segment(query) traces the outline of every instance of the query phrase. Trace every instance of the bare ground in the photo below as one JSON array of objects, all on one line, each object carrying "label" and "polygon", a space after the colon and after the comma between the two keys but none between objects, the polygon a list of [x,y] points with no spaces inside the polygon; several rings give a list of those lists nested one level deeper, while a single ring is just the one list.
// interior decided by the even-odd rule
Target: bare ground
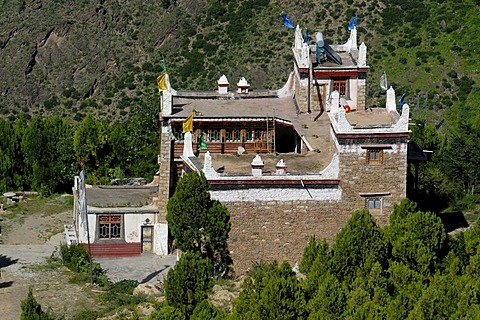
[{"label": "bare ground", "polygon": [[47,262],[47,258],[49,258],[59,245],[64,236],[60,233],[64,224],[70,222],[71,212],[66,211],[58,214],[35,214],[19,213],[13,218],[8,219],[4,217],[3,223],[4,227],[3,237],[4,243],[0,245],[0,268],[1,272],[0,285],[0,302],[1,318],[7,320],[19,319],[21,314],[21,301],[25,299],[29,287],[32,287],[33,293],[37,301],[42,305],[42,309],[56,316],[71,319],[77,312],[98,304],[96,298],[98,294],[95,289],[82,284],[71,283],[72,273],[64,267]]}]

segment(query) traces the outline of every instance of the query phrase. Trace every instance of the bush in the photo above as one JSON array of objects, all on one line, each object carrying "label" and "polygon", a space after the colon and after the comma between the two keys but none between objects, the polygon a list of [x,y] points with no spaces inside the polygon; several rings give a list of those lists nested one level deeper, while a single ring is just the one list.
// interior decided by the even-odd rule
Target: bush
[{"label": "bush", "polygon": [[136,280],[129,280],[125,279],[114,283],[110,286],[109,291],[113,293],[119,293],[132,295],[134,290],[139,284],[140,283]]},{"label": "bush", "polygon": [[37,303],[36,299],[34,297],[32,292],[32,288],[30,287],[28,292],[27,295],[26,299],[21,302],[21,307],[22,311],[20,320],[47,320],[51,318],[41,309],[41,305]]},{"label": "bush", "polygon": [[60,248],[62,259],[63,264],[68,268],[76,273],[80,274],[80,279],[87,280],[89,275],[91,280],[97,284],[101,286],[106,286],[110,283],[105,273],[100,264],[92,261],[90,255],[85,250],[81,244],[75,244],[68,246],[66,244],[62,244]]},{"label": "bush", "polygon": [[74,320],[95,320],[102,315],[101,314],[101,313],[97,311],[89,310],[83,310],[74,315]]}]

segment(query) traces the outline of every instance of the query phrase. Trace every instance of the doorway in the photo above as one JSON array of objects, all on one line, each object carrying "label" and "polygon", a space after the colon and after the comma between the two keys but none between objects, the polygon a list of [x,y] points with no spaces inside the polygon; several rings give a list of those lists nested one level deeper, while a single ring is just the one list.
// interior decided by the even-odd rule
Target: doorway
[{"label": "doorway", "polygon": [[153,226],[142,226],[141,240],[142,242],[142,253],[151,252],[152,252],[153,246]]}]

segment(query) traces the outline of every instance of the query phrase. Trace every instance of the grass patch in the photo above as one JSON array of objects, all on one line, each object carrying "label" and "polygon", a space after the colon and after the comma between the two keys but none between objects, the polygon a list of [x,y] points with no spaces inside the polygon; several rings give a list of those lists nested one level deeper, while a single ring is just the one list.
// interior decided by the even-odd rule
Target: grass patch
[{"label": "grass patch", "polygon": [[57,214],[65,211],[66,210],[71,210],[73,205],[73,196],[69,195],[56,195],[47,198],[41,197],[27,197],[21,202],[16,203],[12,205],[8,205],[4,204],[7,211],[8,212],[2,216],[10,219],[14,218],[19,214],[40,214],[46,216]]},{"label": "grass patch", "polygon": [[59,268],[63,267],[62,261],[51,257],[46,259],[45,263],[33,265],[29,266],[29,269],[35,272],[40,272],[57,270]]},{"label": "grass patch", "polygon": [[474,224],[479,220],[480,216],[480,206],[477,206],[477,207],[471,210],[464,212],[464,216],[467,222],[470,226]]}]

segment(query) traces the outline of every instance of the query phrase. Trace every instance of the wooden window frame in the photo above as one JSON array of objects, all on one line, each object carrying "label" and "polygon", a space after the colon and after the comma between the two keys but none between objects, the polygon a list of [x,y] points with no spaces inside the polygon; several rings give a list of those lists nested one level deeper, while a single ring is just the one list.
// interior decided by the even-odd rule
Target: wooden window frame
[{"label": "wooden window frame", "polygon": [[383,205],[383,201],[382,197],[369,197],[365,199],[366,207],[366,209],[371,210],[382,210]]},{"label": "wooden window frame", "polygon": [[366,151],[366,162],[367,164],[376,165],[380,165],[384,163],[384,149],[382,148],[367,148]]},{"label": "wooden window frame", "polygon": [[241,130],[238,128],[234,128],[232,132],[232,137],[233,142],[240,142],[242,141],[241,136],[242,138]]},{"label": "wooden window frame", "polygon": [[333,79],[332,88],[332,92],[336,90],[337,91],[339,92],[340,97],[348,97],[349,93],[349,89],[348,84],[349,79],[347,78],[336,78],[338,79]]},{"label": "wooden window frame", "polygon": [[117,240],[124,240],[124,234],[123,230],[124,226],[124,218],[122,214],[103,214],[97,216],[98,227],[97,238],[102,241]]},{"label": "wooden window frame", "polygon": [[221,132],[221,130],[219,129],[213,129],[211,133],[211,137],[210,141],[213,142],[220,142]]},{"label": "wooden window frame", "polygon": [[256,141],[260,140],[260,141],[264,139],[264,133],[262,129],[255,129],[254,132],[254,140]]},{"label": "wooden window frame", "polygon": [[245,140],[250,142],[254,141],[254,133],[252,129],[247,129],[246,132]]}]

